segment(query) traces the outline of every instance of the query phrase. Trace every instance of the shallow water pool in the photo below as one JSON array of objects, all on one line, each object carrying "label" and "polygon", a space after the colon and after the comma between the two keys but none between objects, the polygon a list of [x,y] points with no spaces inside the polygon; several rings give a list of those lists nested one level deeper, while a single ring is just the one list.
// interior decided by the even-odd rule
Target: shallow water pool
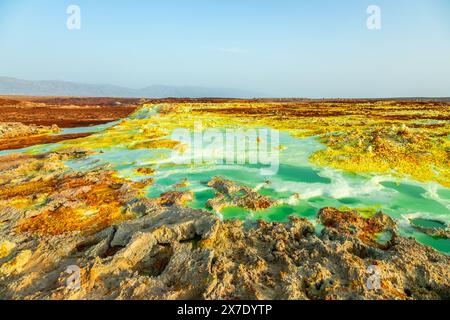
[{"label": "shallow water pool", "polygon": [[[405,178],[401,179],[387,175],[359,175],[313,165],[308,160],[311,154],[325,147],[314,137],[300,139],[291,137],[287,132],[280,132],[280,144],[284,147],[276,152],[279,156],[279,164],[275,174],[270,176],[262,174],[263,165],[237,164],[220,165],[214,157],[205,162],[194,164],[180,164],[172,160],[177,156],[172,150],[160,149],[143,149],[133,150],[123,145],[112,145],[106,148],[94,149],[97,153],[86,158],[70,160],[65,163],[74,170],[86,170],[101,165],[108,164],[118,171],[119,176],[135,180],[154,178],[155,182],[147,191],[148,197],[157,197],[165,191],[172,190],[175,185],[186,179],[190,184],[184,188],[194,191],[194,199],[189,205],[195,208],[204,208],[207,201],[215,196],[215,192],[205,184],[214,176],[220,176],[259,190],[261,194],[279,200],[281,204],[266,210],[251,212],[241,208],[228,208],[216,213],[224,219],[285,221],[292,215],[309,218],[314,221],[318,211],[323,207],[350,208],[377,211],[382,211],[397,220],[400,232],[403,236],[413,236],[420,242],[431,246],[450,255],[450,239],[434,238],[418,231],[413,227],[410,221],[434,221],[444,226],[450,225],[450,190],[435,183],[422,183]],[[17,152],[37,154],[61,148],[64,144],[56,143],[0,153],[2,155]],[[157,170],[154,175],[137,174],[136,169],[145,167]],[[121,121],[96,127],[97,134],[101,134]],[[64,133],[80,133],[93,128],[65,129]],[[155,114],[135,114],[135,119],[146,118]]]}]

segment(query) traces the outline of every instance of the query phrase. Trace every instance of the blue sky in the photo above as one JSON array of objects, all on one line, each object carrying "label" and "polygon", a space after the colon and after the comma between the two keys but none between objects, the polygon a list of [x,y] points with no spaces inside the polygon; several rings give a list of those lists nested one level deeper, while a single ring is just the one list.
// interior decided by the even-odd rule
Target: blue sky
[{"label": "blue sky", "polygon": [[[450,1],[446,0],[307,0],[278,1],[250,0],[127,0],[38,0],[0,0],[0,75],[35,80],[62,80],[92,83],[107,83],[137,88],[156,84],[240,88],[275,96],[328,97],[450,96]],[[73,3],[81,8],[81,30],[69,31],[66,27],[66,8]],[[381,8],[381,31],[367,30],[367,7],[373,3]]]}]

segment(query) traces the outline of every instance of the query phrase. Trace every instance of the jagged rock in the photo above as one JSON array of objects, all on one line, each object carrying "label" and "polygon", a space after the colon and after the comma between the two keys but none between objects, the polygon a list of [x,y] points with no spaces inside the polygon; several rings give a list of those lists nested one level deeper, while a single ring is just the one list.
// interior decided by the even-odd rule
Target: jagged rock
[{"label": "jagged rock", "polygon": [[[340,211],[334,208],[327,207],[320,210],[318,214],[318,220],[327,227],[331,227],[338,230],[340,235],[351,235],[357,237],[362,241],[375,247],[382,247],[391,245],[397,236],[396,228],[396,224],[390,217],[379,212],[372,217],[367,219],[362,217],[358,213],[357,211]],[[380,244],[376,238],[378,234],[383,232],[389,232],[391,235],[391,239],[385,244]]]},{"label": "jagged rock", "polygon": [[[448,283],[450,258],[412,240],[398,236],[389,248],[381,248],[368,240],[373,232],[393,227],[390,219],[380,213],[371,219],[366,219],[330,208],[323,209],[319,218],[326,225],[320,236],[316,235],[314,225],[306,219],[292,218],[286,223],[270,223],[261,221],[248,230],[241,221],[222,221],[205,211],[179,207],[161,208],[137,220],[127,221],[88,237],[77,234],[43,238],[32,236],[22,244],[10,261],[2,266],[0,280],[3,288],[0,293],[4,298],[105,299],[435,299],[450,297],[450,287]],[[64,281],[66,267],[74,264],[82,268],[83,280],[80,290],[68,290]],[[370,275],[367,271],[372,265],[379,270],[381,289],[372,290],[366,285]],[[33,252],[39,252],[41,259],[33,262]],[[350,232],[349,226],[354,226],[356,233]],[[39,278],[40,272],[46,272],[47,276]],[[20,262],[13,270],[14,261]]]},{"label": "jagged rock", "polygon": [[152,168],[144,167],[146,168],[140,168],[136,169],[136,172],[143,175],[151,175],[155,174],[156,170]]},{"label": "jagged rock", "polygon": [[445,239],[450,239],[450,230],[437,228],[427,228],[418,226],[414,226],[415,229],[428,235],[434,237]]},{"label": "jagged rock", "polygon": [[[333,208],[323,208],[317,218],[324,227],[319,235],[312,221],[292,217],[287,223],[257,222],[253,224],[240,221],[222,221],[213,213],[182,207],[191,197],[190,192],[169,192],[156,199],[147,199],[135,183],[114,176],[114,171],[99,167],[86,172],[74,172],[63,166],[56,165],[52,173],[41,171],[42,163],[51,160],[58,165],[60,155],[49,154],[40,156],[4,156],[0,165],[0,235],[0,298],[5,299],[450,299],[450,257],[397,234],[394,220],[381,213],[365,220],[355,211],[343,212]],[[241,205],[248,208],[251,201],[255,201],[254,209],[264,207],[260,203],[275,203],[247,188],[216,178],[210,183],[224,200],[223,204]],[[66,285],[69,275],[66,270],[80,269],[80,289],[74,289]],[[380,244],[375,237],[382,232],[392,232],[392,238],[385,244]],[[368,284],[375,271],[381,286],[372,289]],[[12,204],[11,199],[20,200]]]},{"label": "jagged rock", "polygon": [[217,212],[220,212],[223,208],[235,206],[255,211],[257,210],[266,209],[276,204],[277,202],[265,196],[260,195],[259,193],[247,187],[239,185],[231,181],[218,177],[214,177],[208,184],[208,186],[214,188],[217,192],[215,198],[208,200],[207,207],[213,209]]},{"label": "jagged rock", "polygon": [[186,203],[193,200],[193,192],[191,191],[168,191],[170,192],[163,193],[159,199],[161,205],[164,206],[172,206],[176,205],[178,206],[182,206],[186,205]]}]

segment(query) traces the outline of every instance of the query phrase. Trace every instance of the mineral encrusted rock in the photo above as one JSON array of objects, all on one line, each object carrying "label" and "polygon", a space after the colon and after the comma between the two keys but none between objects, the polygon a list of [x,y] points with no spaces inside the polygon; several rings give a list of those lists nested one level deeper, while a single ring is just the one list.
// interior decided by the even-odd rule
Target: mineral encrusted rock
[{"label": "mineral encrusted rock", "polygon": [[194,196],[192,191],[168,191],[170,192],[163,193],[159,199],[159,203],[163,206],[174,206],[172,205],[184,206],[190,201],[192,201]]},{"label": "mineral encrusted rock", "polygon": [[[244,229],[241,221],[222,222],[207,212],[177,207],[165,208],[148,208],[149,215],[114,226],[91,235],[76,233],[44,238],[35,235],[19,234],[2,229],[2,238],[15,244],[7,258],[1,260],[0,295],[7,299],[177,299],[444,299],[450,298],[449,275],[449,257],[417,243],[415,240],[398,237],[387,247],[382,249],[372,246],[365,239],[367,235],[358,226],[367,224],[335,209],[323,209],[336,221],[316,236],[313,224],[307,220],[293,218],[287,223],[259,223],[249,230]],[[69,289],[66,284],[67,268],[74,265],[81,267],[82,281],[79,290]],[[376,266],[381,276],[381,288],[371,291],[366,284],[370,276],[367,272],[370,266]],[[357,234],[364,235],[362,239],[344,231],[350,223],[356,223]],[[380,215],[378,219],[386,219]]]},{"label": "mineral encrusted rock", "polygon": [[[210,212],[182,207],[187,194],[182,191],[164,194],[158,199],[148,199],[140,191],[143,185],[115,177],[111,169],[100,167],[84,172],[70,171],[64,165],[62,159],[84,156],[83,150],[72,150],[64,153],[52,153],[40,156],[14,155],[3,157],[0,165],[0,299],[450,299],[450,257],[397,234],[394,220],[381,213],[367,219],[352,211],[345,212],[332,208],[322,208],[317,219],[323,229],[318,233],[315,222],[292,217],[287,223],[223,221]],[[234,199],[243,189],[233,183],[217,179],[211,184],[221,194]],[[71,285],[69,270],[80,270],[80,287]],[[380,244],[376,239],[379,232],[389,232],[393,235],[388,243]],[[374,275],[379,276],[379,287],[368,285]],[[252,199],[256,196],[244,187]]]},{"label": "mineral encrusted rock", "polygon": [[57,125],[48,126],[25,125],[21,123],[15,122],[0,122],[0,139],[4,139],[11,138],[28,136],[44,134],[55,133],[59,132],[60,130]]},{"label": "mineral encrusted rock", "polygon": [[428,235],[434,237],[445,239],[450,239],[450,229],[431,228],[427,228],[418,226],[414,226],[415,229]]},{"label": "mineral encrusted rock", "polygon": [[211,181],[208,182],[208,186],[214,188],[217,192],[215,197],[207,202],[207,206],[219,213],[224,207],[240,207],[246,209],[255,211],[257,210],[266,209],[276,204],[276,202],[268,197],[262,195],[248,187],[239,185],[229,180],[218,177],[214,177]]}]

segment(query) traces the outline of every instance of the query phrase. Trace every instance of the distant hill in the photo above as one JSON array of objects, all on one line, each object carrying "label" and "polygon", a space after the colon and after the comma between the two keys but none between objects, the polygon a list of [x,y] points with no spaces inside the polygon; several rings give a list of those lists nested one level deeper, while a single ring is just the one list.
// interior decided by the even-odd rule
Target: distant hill
[{"label": "distant hill", "polygon": [[86,97],[101,97],[156,98],[250,98],[265,97],[262,94],[243,90],[226,88],[212,88],[189,86],[182,86],[184,87],[158,85],[150,86],[140,89],[136,89],[104,84],[89,84],[61,81],[32,81],[24,80],[8,77],[0,77],[0,95],[16,95],[39,96],[63,96]]}]

